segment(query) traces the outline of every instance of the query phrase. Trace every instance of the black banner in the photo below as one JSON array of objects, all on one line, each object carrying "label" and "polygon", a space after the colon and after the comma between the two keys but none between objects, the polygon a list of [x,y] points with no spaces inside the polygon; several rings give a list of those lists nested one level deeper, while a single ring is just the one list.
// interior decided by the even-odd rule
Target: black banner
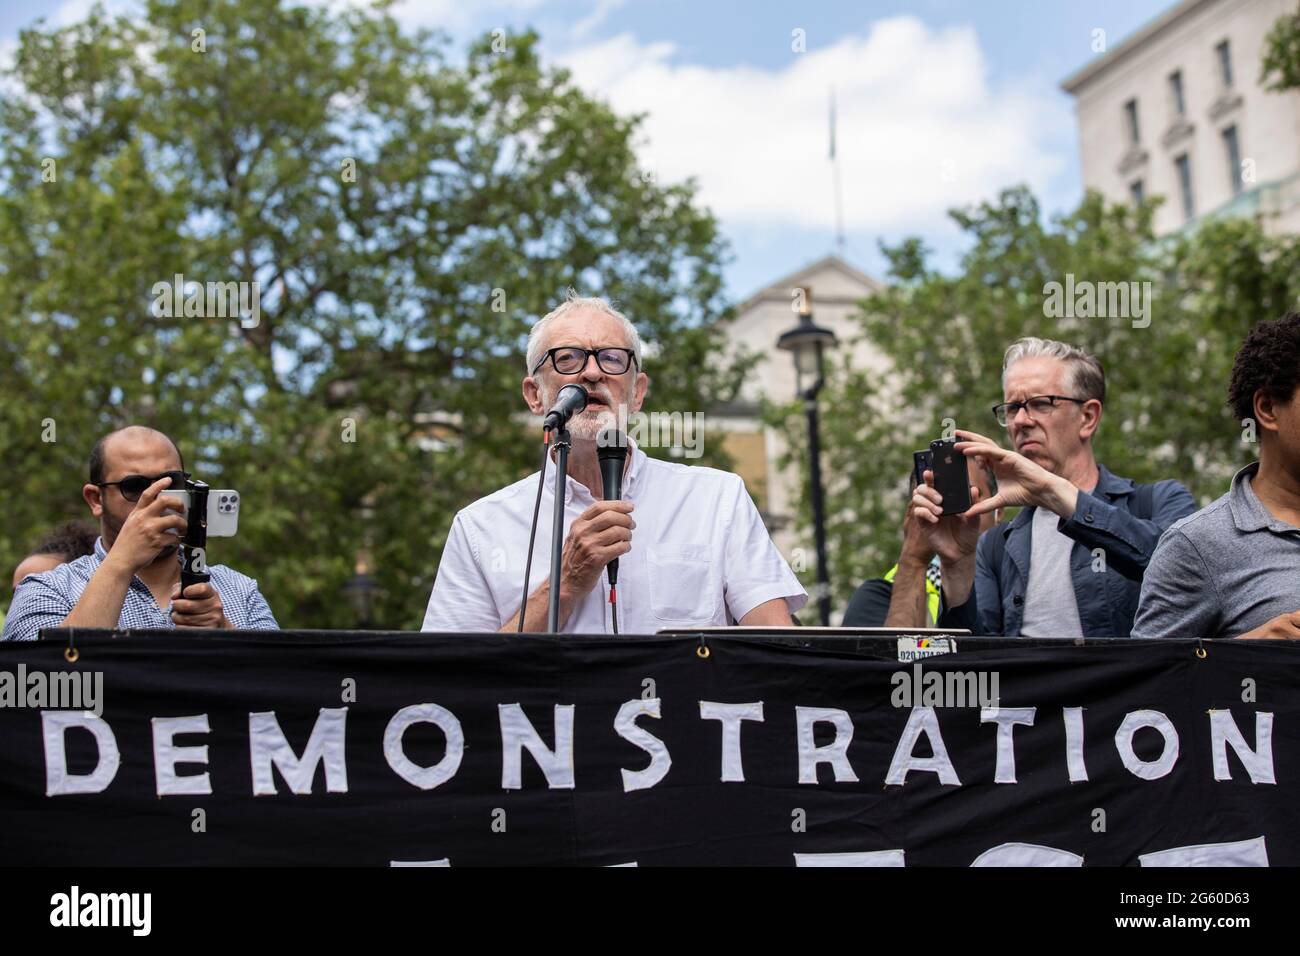
[{"label": "black banner", "polygon": [[893,640],[624,637],[373,635],[300,632],[86,637],[77,633],[77,661],[65,660],[65,640],[0,646],[0,824],[7,863],[68,865],[393,864],[772,865],[1299,865],[1300,655],[1283,642],[1022,642],[958,639],[958,652],[901,664]]}]

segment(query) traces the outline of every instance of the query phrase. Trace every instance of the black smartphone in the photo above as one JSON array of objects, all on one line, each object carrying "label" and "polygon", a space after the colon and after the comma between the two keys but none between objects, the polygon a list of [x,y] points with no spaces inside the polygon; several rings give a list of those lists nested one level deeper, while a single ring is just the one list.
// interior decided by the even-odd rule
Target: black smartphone
[{"label": "black smartphone", "polygon": [[919,486],[924,485],[924,471],[931,469],[931,461],[932,457],[931,452],[927,450],[913,452],[914,466],[914,482],[915,486]]},{"label": "black smartphone", "polygon": [[956,438],[934,440],[930,444],[930,469],[933,473],[933,485],[942,497],[943,515],[955,515],[964,513],[971,507],[970,482],[966,457],[955,450]]}]

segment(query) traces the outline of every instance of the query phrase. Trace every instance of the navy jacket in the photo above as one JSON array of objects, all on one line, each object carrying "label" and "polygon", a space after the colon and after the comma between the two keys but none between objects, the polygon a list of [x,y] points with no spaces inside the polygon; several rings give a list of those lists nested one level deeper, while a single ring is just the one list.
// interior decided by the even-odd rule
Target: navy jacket
[{"label": "navy jacket", "polygon": [[[1099,480],[1093,493],[1080,491],[1074,516],[1059,521],[1058,530],[1075,540],[1071,558],[1072,579],[1084,637],[1130,636],[1134,622],[1143,575],[1161,534],[1176,521],[1198,510],[1190,492],[1180,483],[1171,479],[1139,486],[1133,480],[1116,476],[1099,464]],[[976,635],[1019,636],[1030,566],[1033,508],[1023,508],[1013,521],[998,525],[982,534],[977,545],[975,583],[966,603],[943,611],[939,627],[969,629]],[[1097,561],[1093,552],[1099,547],[1104,553],[1104,565]]]}]

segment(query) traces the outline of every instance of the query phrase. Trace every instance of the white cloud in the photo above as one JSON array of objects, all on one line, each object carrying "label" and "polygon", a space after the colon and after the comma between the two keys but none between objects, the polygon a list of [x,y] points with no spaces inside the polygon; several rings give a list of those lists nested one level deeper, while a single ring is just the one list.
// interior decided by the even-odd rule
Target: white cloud
[{"label": "white cloud", "polygon": [[622,113],[647,112],[642,160],[663,182],[697,177],[702,201],[730,225],[791,225],[806,228],[834,228],[834,210],[829,159],[829,95],[834,87],[838,114],[837,148],[841,165],[846,229],[855,230],[925,232],[943,223],[946,209],[992,196],[1001,186],[1027,181],[1041,196],[1065,161],[1058,148],[1073,126],[1068,105],[1053,97],[1051,85],[1029,82],[992,89],[974,30],[970,26],[933,31],[916,17],[902,16],[871,23],[866,36],[847,36],[831,46],[791,55],[790,65],[775,71],[744,66],[712,67],[673,62],[674,45],[664,42],[643,44],[628,34],[558,54],[558,60],[573,71],[575,81]]},{"label": "white cloud", "polygon": [[[502,17],[501,27],[507,26],[515,14],[534,10],[542,5],[546,0],[475,0],[471,3],[466,0],[397,0],[388,12],[403,26],[409,28],[435,28],[456,32],[481,26],[497,15]],[[335,8],[346,6],[369,8],[372,0],[300,0],[314,5]]]},{"label": "white cloud", "polygon": [[[49,16],[49,23],[56,28],[68,26],[87,19],[97,0],[65,0],[66,1]],[[141,4],[128,0],[98,0],[105,10],[106,15],[110,18],[120,13],[139,12]]]},{"label": "white cloud", "polygon": [[580,40],[584,39],[606,20],[609,14],[621,7],[625,4],[626,0],[596,0],[590,13],[574,24],[571,34],[574,39]]}]

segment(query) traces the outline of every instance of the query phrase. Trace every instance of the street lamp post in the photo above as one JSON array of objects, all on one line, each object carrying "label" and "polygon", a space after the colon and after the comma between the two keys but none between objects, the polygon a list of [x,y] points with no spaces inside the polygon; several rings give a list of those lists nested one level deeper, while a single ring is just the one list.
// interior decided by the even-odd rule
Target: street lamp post
[{"label": "street lamp post", "polygon": [[817,567],[817,582],[820,625],[830,626],[830,589],[826,551],[824,494],[821,470],[818,395],[825,382],[825,352],[838,344],[834,332],[815,325],[812,319],[811,288],[797,290],[795,301],[800,316],[799,323],[779,336],[777,347],[792,353],[796,372],[797,392],[804,402],[809,434],[810,485]]},{"label": "street lamp post", "polygon": [[365,562],[358,561],[355,575],[343,584],[342,591],[355,613],[358,629],[369,629],[373,618],[373,602],[379,591],[378,582],[369,574]]}]

